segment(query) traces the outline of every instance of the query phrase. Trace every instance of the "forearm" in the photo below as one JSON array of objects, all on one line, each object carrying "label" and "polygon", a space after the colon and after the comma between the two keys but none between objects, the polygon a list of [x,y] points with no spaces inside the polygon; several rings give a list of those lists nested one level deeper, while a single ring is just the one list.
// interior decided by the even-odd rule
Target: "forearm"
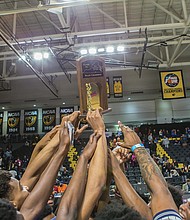
[{"label": "forearm", "polygon": [[178,210],[170,192],[167,186],[167,184],[158,166],[144,148],[138,148],[134,151],[137,158],[141,171],[142,176],[144,179],[151,193],[151,209],[153,216],[159,212],[168,209],[172,209],[178,211]]},{"label": "forearm", "polygon": [[97,202],[102,194],[103,190],[104,189],[106,184],[107,168],[107,147],[105,133],[104,131],[103,134],[98,141],[96,150],[92,159],[90,163],[90,167],[89,167],[87,184],[83,201],[80,214],[79,219],[85,220],[89,218]]},{"label": "forearm", "polygon": [[87,177],[87,170],[88,160],[82,155],[81,155],[78,162],[76,169],[70,182],[63,196],[60,204],[59,207],[56,219],[59,220],[73,220],[77,219],[78,213],[83,199],[84,193]]},{"label": "forearm", "polygon": [[68,147],[64,146],[63,145],[62,149],[57,151],[57,152],[51,160],[41,176],[40,179],[30,194],[25,201],[21,208],[21,212],[27,220],[31,220],[35,218],[43,208],[47,202],[52,190],[58,171],[64,160],[68,152]]},{"label": "forearm", "polygon": [[127,206],[132,207],[136,210],[144,217],[148,220],[151,220],[152,218],[152,214],[150,209],[144,201],[136,192],[129,182],[125,175],[122,171],[119,166],[118,167],[113,169],[113,174],[116,185],[121,195],[123,200]]},{"label": "forearm", "polygon": [[28,166],[23,175],[20,181],[21,181],[22,184],[28,186],[30,191],[32,190],[39,178],[42,173],[47,166],[52,157],[56,151],[57,149],[57,145],[55,144],[54,146],[50,141],[49,144],[44,148],[40,152]]},{"label": "forearm", "polygon": [[167,188],[167,184],[159,168],[152,158],[148,153],[144,147],[140,148],[136,148],[134,152],[137,158],[140,168],[142,176],[144,179],[151,192],[154,193],[158,192],[159,189]]},{"label": "forearm", "polygon": [[28,165],[30,165],[39,153],[43,148],[40,144],[41,143],[37,143],[33,151],[29,162]]}]

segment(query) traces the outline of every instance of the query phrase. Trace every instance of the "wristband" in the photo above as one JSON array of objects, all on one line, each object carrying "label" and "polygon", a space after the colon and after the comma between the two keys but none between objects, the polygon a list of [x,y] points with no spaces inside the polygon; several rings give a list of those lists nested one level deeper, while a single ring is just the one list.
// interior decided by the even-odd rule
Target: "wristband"
[{"label": "wristband", "polygon": [[134,152],[135,149],[144,147],[145,146],[141,143],[140,143],[138,144],[137,144],[131,147],[131,151]]}]

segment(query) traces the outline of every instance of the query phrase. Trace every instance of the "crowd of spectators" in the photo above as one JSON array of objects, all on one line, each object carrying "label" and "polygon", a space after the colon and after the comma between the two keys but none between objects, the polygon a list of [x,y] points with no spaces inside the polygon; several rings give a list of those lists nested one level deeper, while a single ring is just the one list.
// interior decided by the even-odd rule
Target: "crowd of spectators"
[{"label": "crowd of spectators", "polygon": [[[163,128],[158,129],[147,126],[148,127],[138,128],[134,129],[138,135],[138,136],[133,136],[139,140],[138,137],[142,139],[140,142],[145,148],[147,153],[143,152],[144,156],[150,161],[149,154],[154,162],[153,166],[157,166],[165,179],[181,176],[183,185],[180,186],[184,192],[189,192],[190,188],[190,181],[186,174],[190,171],[190,164],[184,164],[183,168],[179,168],[177,160],[175,158],[169,159],[165,154],[161,156],[162,155],[157,154],[157,143],[160,143],[165,150],[176,145],[181,145],[181,147],[189,147],[190,139],[190,130],[188,126],[181,130],[173,128],[171,130]],[[34,151],[31,158],[24,154],[22,158],[18,156],[14,157],[13,146],[16,143],[22,143],[23,147],[32,147],[34,150],[39,141],[44,139],[37,135],[10,135],[6,136],[1,136],[0,143],[6,144],[6,149],[0,148],[0,169],[9,171],[13,177],[22,181],[29,172],[25,172],[30,165],[29,160],[33,160]],[[43,219],[42,216],[49,215],[52,219],[56,218],[54,216],[59,203],[61,205],[60,199],[70,188],[74,174],[77,175],[69,166],[65,166],[63,162],[57,171],[53,185],[53,190],[49,190],[50,193],[45,207],[43,213],[42,211],[38,213],[38,217],[26,218],[26,215],[24,214],[25,219]],[[116,135],[112,134],[112,136],[107,137],[107,143],[109,147],[114,153],[116,157],[119,155],[121,162],[122,160],[124,175],[129,169],[141,166],[140,167],[142,171],[143,168],[140,161],[140,154],[133,152],[129,158],[129,153],[125,153],[124,150],[120,150],[126,143],[125,133],[120,132],[124,129],[120,124],[120,130]],[[152,215],[155,215],[158,210],[154,206],[154,211],[145,213],[140,208],[136,208],[136,219],[142,219],[138,215],[147,219],[153,219]],[[114,181],[111,183],[117,186],[116,190],[126,205],[129,204],[129,199],[123,193],[116,176],[114,176]],[[84,146],[88,143],[88,139],[79,139],[74,142],[76,146],[80,146],[79,155],[83,155],[85,148]],[[146,183],[151,188],[154,183],[151,183],[141,172],[142,176],[140,183]],[[177,215],[175,207],[171,209],[175,212],[171,215],[175,215],[177,219],[182,219]],[[138,202],[147,210],[141,201],[137,197],[133,195]],[[87,211],[88,214],[84,215],[94,216],[93,212]],[[128,155],[127,160],[123,160],[124,154]],[[66,218],[59,218],[59,210],[58,212],[58,219],[68,219]],[[78,218],[76,219],[87,219],[86,217]],[[109,188],[109,193],[111,192],[110,189],[114,189],[112,184],[112,188]],[[127,210],[125,211],[132,213],[132,210]],[[150,195],[154,195],[152,190]],[[172,201],[170,198],[169,200],[172,205]],[[4,201],[2,205],[6,205]],[[102,219],[98,217],[94,219]],[[84,196],[83,194],[85,202],[85,193]],[[128,212],[128,216],[131,216]],[[150,171],[154,173],[153,170]],[[86,187],[88,188],[88,183]],[[172,207],[176,206],[171,205]],[[155,178],[159,178],[155,176]],[[112,201],[113,205],[114,201]]]}]

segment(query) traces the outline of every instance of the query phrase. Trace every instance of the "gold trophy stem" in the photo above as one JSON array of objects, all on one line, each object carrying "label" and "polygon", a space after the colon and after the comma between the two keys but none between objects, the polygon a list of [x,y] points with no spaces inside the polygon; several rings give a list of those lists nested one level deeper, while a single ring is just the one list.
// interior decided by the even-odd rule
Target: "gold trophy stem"
[{"label": "gold trophy stem", "polygon": [[91,111],[92,109],[92,95],[91,97],[92,92],[92,88],[90,83],[86,83],[87,98],[87,107],[88,111]]}]

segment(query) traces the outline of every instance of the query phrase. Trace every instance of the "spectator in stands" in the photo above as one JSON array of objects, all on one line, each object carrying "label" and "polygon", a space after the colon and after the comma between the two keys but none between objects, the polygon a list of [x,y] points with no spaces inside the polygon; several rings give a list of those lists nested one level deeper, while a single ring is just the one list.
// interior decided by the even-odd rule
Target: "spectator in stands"
[{"label": "spectator in stands", "polygon": [[21,176],[22,162],[22,161],[18,156],[14,163],[15,170],[17,171],[18,177],[20,180]]},{"label": "spectator in stands", "polygon": [[172,169],[170,172],[170,177],[174,177],[179,176],[179,174],[176,169]]},{"label": "spectator in stands", "polygon": [[165,148],[169,148],[169,142],[170,144],[168,137],[164,136],[162,140],[162,144]]},{"label": "spectator in stands", "polygon": [[187,138],[187,134],[182,134],[180,138],[181,140],[181,145],[185,147],[187,146],[188,139]]},{"label": "spectator in stands", "polygon": [[171,132],[171,136],[172,138],[176,138],[177,137],[176,130],[177,129],[172,129]]},{"label": "spectator in stands", "polygon": [[182,186],[182,190],[185,192],[190,192],[190,179],[186,179],[186,181]]},{"label": "spectator in stands", "polygon": [[177,169],[178,167],[178,162],[174,159],[173,158],[173,163],[172,164],[173,168]]},{"label": "spectator in stands", "polygon": [[148,136],[149,145],[150,144],[153,142],[153,137],[151,132]]},{"label": "spectator in stands", "polygon": [[186,173],[184,168],[182,168],[179,170],[179,174],[182,178],[182,181],[185,182],[186,180]]},{"label": "spectator in stands", "polygon": [[12,150],[11,149],[7,147],[5,152],[4,153],[4,161],[5,169],[8,170],[11,168],[12,164],[11,165],[12,161]]}]

